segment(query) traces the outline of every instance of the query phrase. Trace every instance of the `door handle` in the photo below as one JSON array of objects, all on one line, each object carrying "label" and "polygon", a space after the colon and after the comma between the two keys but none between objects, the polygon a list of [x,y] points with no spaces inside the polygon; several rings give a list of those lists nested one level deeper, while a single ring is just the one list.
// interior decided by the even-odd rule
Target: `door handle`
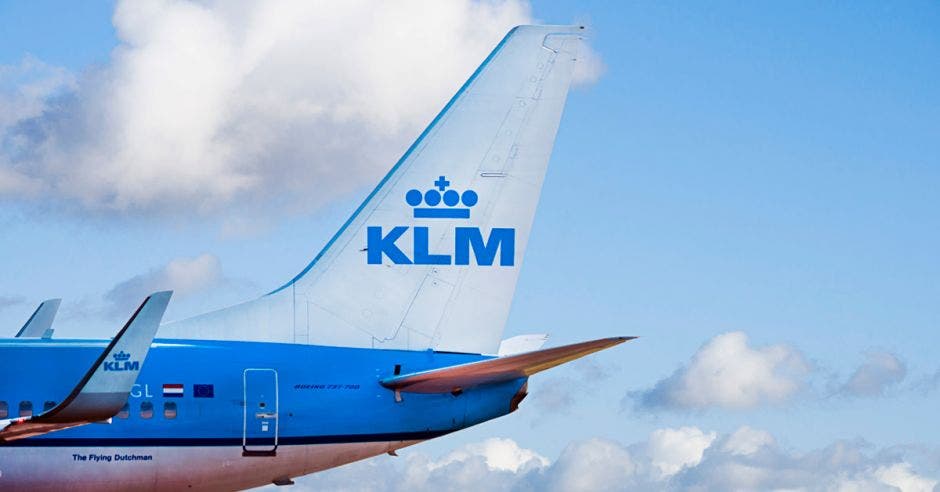
[{"label": "door handle", "polygon": [[263,412],[259,412],[255,414],[256,419],[276,419],[278,415],[276,412],[271,413]]}]

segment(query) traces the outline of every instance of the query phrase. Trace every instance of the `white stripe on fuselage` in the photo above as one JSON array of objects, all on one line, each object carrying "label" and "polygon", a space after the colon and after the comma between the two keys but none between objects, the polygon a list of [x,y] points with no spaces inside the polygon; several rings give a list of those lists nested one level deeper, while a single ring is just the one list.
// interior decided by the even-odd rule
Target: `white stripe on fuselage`
[{"label": "white stripe on fuselage", "polygon": [[130,489],[137,491],[192,490],[233,490],[261,486],[286,477],[295,477],[328,469],[412,445],[421,441],[385,441],[380,442],[279,446],[275,457],[243,457],[241,447],[25,447],[0,447],[0,490],[61,491],[123,490]]}]

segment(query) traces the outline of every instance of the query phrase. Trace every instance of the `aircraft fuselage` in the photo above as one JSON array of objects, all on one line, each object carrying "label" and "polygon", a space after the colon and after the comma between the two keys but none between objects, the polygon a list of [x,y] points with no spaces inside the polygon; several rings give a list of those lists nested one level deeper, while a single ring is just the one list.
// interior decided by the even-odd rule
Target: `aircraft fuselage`
[{"label": "aircraft fuselage", "polygon": [[[392,374],[439,368],[491,358],[470,354],[329,347],[272,343],[156,339],[124,409],[108,423],[94,424],[0,444],[0,489],[130,489],[140,490],[246,488],[330,468],[433,438],[509,413],[514,396],[519,393],[526,379],[477,387],[454,394],[405,394],[399,398],[377,381]],[[107,340],[0,340],[0,414],[5,402],[9,418],[31,409],[34,415],[66,397],[80,375],[100,354]],[[117,360],[112,368],[119,371],[134,360]]]}]

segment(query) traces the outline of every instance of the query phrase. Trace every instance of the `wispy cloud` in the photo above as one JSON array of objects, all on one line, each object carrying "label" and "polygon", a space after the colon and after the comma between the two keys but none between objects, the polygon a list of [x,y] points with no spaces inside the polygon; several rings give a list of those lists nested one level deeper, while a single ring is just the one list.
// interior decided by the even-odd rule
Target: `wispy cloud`
[{"label": "wispy cloud", "polygon": [[557,414],[564,414],[569,413],[579,399],[603,386],[618,368],[611,364],[598,362],[595,358],[584,358],[557,369],[555,373],[535,380],[530,380],[530,395],[527,402],[544,413]]},{"label": "wispy cloud", "polygon": [[907,375],[907,368],[905,363],[898,355],[888,352],[877,351],[868,353],[863,363],[855,369],[845,382],[837,390],[837,394],[844,396],[861,397],[876,397],[884,395],[887,390],[900,384]]},{"label": "wispy cloud", "polygon": [[19,305],[26,301],[21,297],[7,296],[0,296],[0,310]]},{"label": "wispy cloud", "polygon": [[230,283],[223,274],[221,262],[215,255],[203,254],[196,257],[174,259],[163,266],[133,277],[117,284],[105,294],[104,298],[108,305],[108,315],[122,315],[133,310],[133,307],[139,304],[145,296],[160,290],[173,290],[175,297],[179,298],[203,292]]}]

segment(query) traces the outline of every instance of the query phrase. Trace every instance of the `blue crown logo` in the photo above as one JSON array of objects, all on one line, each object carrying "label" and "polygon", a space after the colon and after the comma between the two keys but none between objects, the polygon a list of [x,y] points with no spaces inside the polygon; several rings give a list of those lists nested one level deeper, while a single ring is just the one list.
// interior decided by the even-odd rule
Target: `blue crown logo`
[{"label": "blue crown logo", "polygon": [[[444,176],[440,176],[433,184],[438,189],[431,189],[423,193],[416,189],[409,190],[405,196],[405,201],[414,208],[414,218],[435,218],[466,219],[470,218],[470,208],[476,205],[478,201],[478,194],[472,190],[466,190],[462,194],[453,189],[447,189],[451,183]],[[461,202],[466,208],[457,207]],[[419,207],[423,202],[428,207]],[[445,207],[437,208],[442,202]]]},{"label": "blue crown logo", "polygon": [[130,354],[123,351],[120,351],[114,354],[113,353],[113,358],[117,361],[126,361],[130,358]]}]

